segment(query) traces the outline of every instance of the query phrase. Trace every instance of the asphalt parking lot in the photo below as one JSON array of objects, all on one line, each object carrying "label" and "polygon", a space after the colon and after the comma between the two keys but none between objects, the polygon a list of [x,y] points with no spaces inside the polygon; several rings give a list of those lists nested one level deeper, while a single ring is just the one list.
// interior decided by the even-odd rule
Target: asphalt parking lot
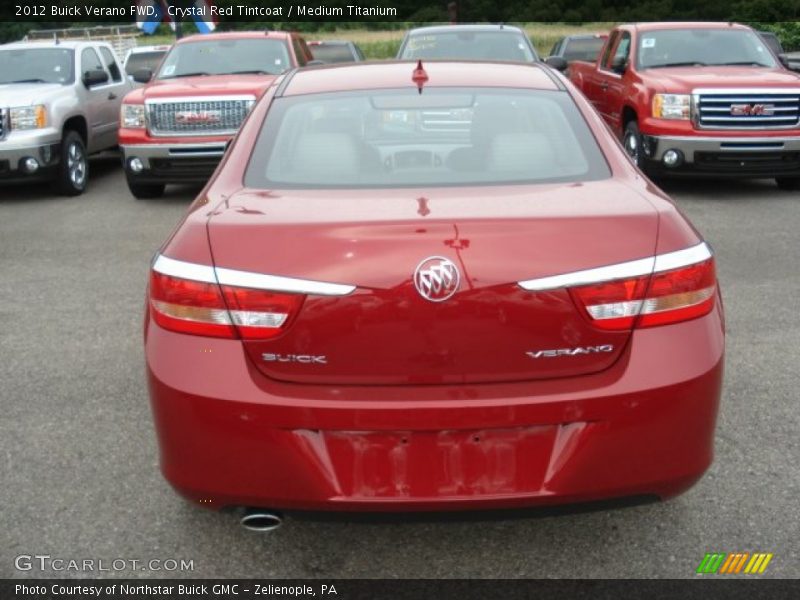
[{"label": "asphalt parking lot", "polygon": [[669,502],[610,511],[479,522],[352,523],[289,520],[282,528],[266,536],[245,531],[229,516],[192,507],[172,492],[160,474],[143,372],[141,320],[148,263],[197,190],[170,187],[162,200],[136,201],[129,194],[117,161],[93,161],[89,192],[79,198],[55,198],[46,185],[0,188],[0,372],[2,408],[0,419],[0,577],[91,576],[83,573],[15,569],[15,556],[37,554],[66,559],[193,560],[193,570],[180,572],[125,570],[100,573],[105,576],[265,577],[692,577],[705,552],[773,552],[766,577],[800,577],[800,450],[798,392],[800,381],[800,193],[779,192],[772,182],[674,182],[664,186],[716,249],[729,333],[725,390],[717,434],[715,463],[702,481],[686,494]]}]

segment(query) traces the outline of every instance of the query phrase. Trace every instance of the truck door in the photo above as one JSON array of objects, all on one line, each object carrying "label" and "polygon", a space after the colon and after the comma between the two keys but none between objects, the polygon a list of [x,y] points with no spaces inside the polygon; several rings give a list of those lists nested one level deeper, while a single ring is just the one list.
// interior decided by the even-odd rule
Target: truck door
[{"label": "truck door", "polygon": [[[88,136],[87,151],[91,153],[113,145],[116,133],[108,124],[108,108],[110,89],[112,82],[109,77],[107,82],[87,86],[83,82],[78,85],[84,86],[84,108],[88,123]],[[80,57],[80,79],[89,71],[106,71],[95,48],[87,47],[82,50]]]},{"label": "truck door", "polygon": [[[604,117],[607,122],[619,136],[622,132],[622,108],[625,102],[626,74],[630,68],[629,61],[631,46],[631,34],[627,31],[621,31],[613,49],[603,66],[604,79],[601,85],[605,95]],[[614,70],[614,65],[622,63],[626,65],[624,71]]]},{"label": "truck door", "polygon": [[[131,87],[127,79],[124,75],[114,54],[107,46],[99,46],[100,57],[106,70],[111,77],[105,90],[106,94],[106,101],[103,105],[103,132],[111,134],[110,143],[103,148],[117,145],[117,134],[119,127],[119,117],[122,100]],[[110,137],[104,134],[104,138]]]},{"label": "truck door", "polygon": [[601,54],[598,58],[594,69],[588,72],[585,79],[584,86],[585,93],[599,113],[607,120],[608,116],[607,112],[606,90],[608,86],[607,81],[607,74],[605,66],[610,60],[612,50],[616,47],[620,34],[620,30],[614,30],[611,34]]}]

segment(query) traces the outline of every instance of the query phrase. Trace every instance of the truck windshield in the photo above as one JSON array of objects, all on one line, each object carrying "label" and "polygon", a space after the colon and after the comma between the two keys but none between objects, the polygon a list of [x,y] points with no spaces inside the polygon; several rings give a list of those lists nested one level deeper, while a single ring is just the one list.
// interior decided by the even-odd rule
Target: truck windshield
[{"label": "truck windshield", "polygon": [[517,31],[460,31],[430,33],[424,32],[410,35],[398,59],[420,59],[479,60],[522,62],[533,62],[537,59],[523,35]]},{"label": "truck windshield", "polygon": [[477,88],[426,89],[422,95],[414,89],[331,93],[284,97],[274,100],[259,135],[246,173],[245,184],[254,188],[352,188],[489,185],[553,182],[578,182],[608,178],[610,173],[602,152],[571,97],[564,92]]},{"label": "truck windshield", "polygon": [[587,37],[583,38],[577,38],[569,39],[563,53],[563,58],[569,62],[577,60],[591,62],[595,62],[605,43],[605,38],[601,37]]},{"label": "truck windshield", "polygon": [[687,66],[749,66],[776,67],[776,62],[766,44],[752,31],[740,29],[670,29],[672,30],[649,31],[643,32],[640,36],[637,55],[637,64],[639,69]]},{"label": "truck windshield", "polygon": [[355,59],[354,55],[349,46],[345,44],[340,44],[321,42],[322,43],[308,45],[314,59],[329,63],[353,62]]},{"label": "truck windshield", "polygon": [[287,48],[284,41],[275,39],[240,39],[202,40],[176,45],[166,57],[159,70],[158,79],[167,79],[192,76],[238,74],[278,74],[291,67]]},{"label": "truck windshield", "polygon": [[149,69],[154,72],[166,53],[166,50],[157,51],[139,52],[130,54],[126,62],[125,67],[126,74],[132,75],[137,71],[143,69]]},{"label": "truck windshield", "polygon": [[68,84],[74,81],[74,58],[73,50],[61,48],[15,48],[11,49],[0,50],[0,84],[27,83],[49,83]]}]

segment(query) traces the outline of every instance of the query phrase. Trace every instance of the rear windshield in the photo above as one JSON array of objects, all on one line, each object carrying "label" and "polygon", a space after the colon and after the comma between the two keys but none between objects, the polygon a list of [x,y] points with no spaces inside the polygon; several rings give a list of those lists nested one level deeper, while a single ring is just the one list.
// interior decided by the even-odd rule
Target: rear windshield
[{"label": "rear windshield", "polygon": [[580,60],[581,61],[595,62],[605,42],[604,38],[578,38],[576,39],[568,40],[566,47],[563,53],[563,58],[568,61]]},{"label": "rear windshield", "polygon": [[52,83],[66,84],[74,82],[74,57],[73,50],[60,48],[29,48],[27,49],[16,49],[0,50],[0,84],[19,83]]},{"label": "rear windshield", "polygon": [[284,41],[275,39],[226,39],[222,40],[204,40],[176,45],[164,60],[159,71],[158,79],[166,79],[192,76],[234,74],[278,74],[291,67],[287,47]]},{"label": "rear windshield", "polygon": [[329,63],[354,62],[355,58],[349,46],[341,44],[323,44],[319,45],[309,45],[309,48],[315,60],[320,60]]},{"label": "rear windshield", "polygon": [[148,69],[151,71],[155,71],[166,53],[163,49],[162,51],[157,51],[134,53],[130,54],[125,65],[125,70],[128,75],[133,75],[137,70]]},{"label": "rear windshield", "polygon": [[739,29],[676,29],[643,32],[639,40],[638,55],[638,65],[640,69],[688,66],[718,66],[731,65],[776,67],[775,59],[763,40],[752,31]]},{"label": "rear windshield", "polygon": [[423,33],[410,35],[398,58],[403,59],[446,59],[479,60],[522,62],[534,62],[536,57],[524,36],[519,31],[455,31],[457,32]]},{"label": "rear windshield", "polygon": [[570,96],[565,92],[498,89],[429,89],[420,94],[414,89],[318,94],[275,99],[267,115],[246,172],[245,185],[255,188],[355,188],[484,185],[548,182],[577,182],[609,178],[610,171],[592,134]]}]

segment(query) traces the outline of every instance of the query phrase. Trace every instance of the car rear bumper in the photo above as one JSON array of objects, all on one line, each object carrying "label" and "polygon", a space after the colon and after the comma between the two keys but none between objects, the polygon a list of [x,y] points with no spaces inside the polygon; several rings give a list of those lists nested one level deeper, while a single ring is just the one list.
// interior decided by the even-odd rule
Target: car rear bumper
[{"label": "car rear bumper", "polygon": [[[226,142],[219,142],[122,145],[123,166],[130,181],[146,184],[153,183],[204,183],[210,178],[220,161],[226,149]],[[142,163],[143,170],[137,172],[131,168],[131,161],[137,157]]]},{"label": "car rear bumper", "polygon": [[[664,173],[743,177],[800,177],[800,137],[731,137],[671,136],[644,135],[644,145],[649,165]],[[665,153],[671,150],[679,152],[682,158],[681,162],[673,167],[666,166],[663,161]]]},{"label": "car rear bumper", "polygon": [[622,359],[602,373],[570,379],[504,384],[449,386],[346,387],[287,384],[268,380],[251,365],[238,341],[202,338],[168,332],[149,321],[146,326],[146,357],[151,400],[164,475],[180,494],[205,507],[254,506],[286,510],[371,511],[460,510],[525,507],[586,502],[633,496],[669,497],[681,493],[698,480],[712,461],[714,432],[723,372],[724,336],[720,308],[705,317],[672,326],[636,331]]}]

